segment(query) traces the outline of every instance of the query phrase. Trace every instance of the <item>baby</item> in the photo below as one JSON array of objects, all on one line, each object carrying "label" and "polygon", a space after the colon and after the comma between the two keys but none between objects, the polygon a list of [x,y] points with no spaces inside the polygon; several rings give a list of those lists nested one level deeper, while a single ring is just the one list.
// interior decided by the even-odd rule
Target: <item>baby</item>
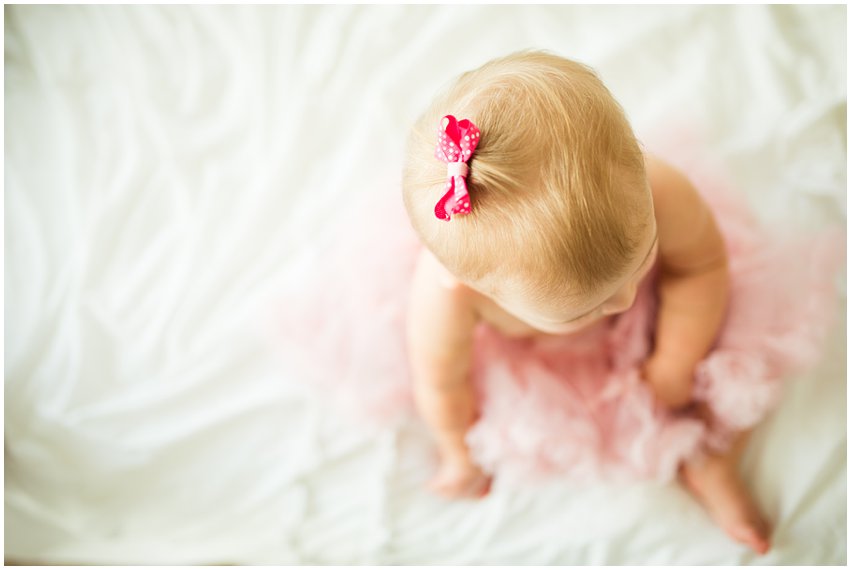
[{"label": "baby", "polygon": [[[482,497],[490,490],[490,477],[472,460],[465,436],[477,417],[475,394],[470,378],[474,328],[482,320],[508,337],[571,336],[632,307],[640,283],[656,267],[659,304],[652,354],[643,365],[643,378],[660,403],[674,410],[691,407],[694,369],[710,350],[722,325],[728,300],[729,276],[725,245],[713,215],[686,176],[657,157],[643,153],[621,108],[591,68],[542,51],[526,51],[499,58],[459,77],[418,120],[409,139],[403,184],[404,202],[412,224],[425,246],[416,266],[408,318],[408,344],[417,407],[438,442],[441,464],[431,488],[448,497]],[[741,432],[728,452],[681,464],[678,477],[730,536],[763,554],[770,548],[769,529],[740,479],[736,469],[749,432]],[[708,407],[697,410],[706,422],[713,422]],[[434,157],[444,151],[446,164]],[[447,143],[457,135],[458,147]]]}]

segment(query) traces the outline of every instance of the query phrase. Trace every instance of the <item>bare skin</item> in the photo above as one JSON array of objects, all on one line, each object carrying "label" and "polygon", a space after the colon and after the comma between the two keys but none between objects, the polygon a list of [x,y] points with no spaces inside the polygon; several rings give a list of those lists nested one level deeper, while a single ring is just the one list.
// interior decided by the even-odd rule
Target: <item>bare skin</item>
[{"label": "bare skin", "polygon": [[[724,244],[711,213],[684,176],[662,161],[648,155],[646,165],[653,206],[646,213],[651,221],[642,240],[641,253],[625,276],[576,309],[576,318],[557,324],[542,309],[525,305],[522,299],[492,299],[477,291],[472,284],[460,283],[425,249],[418,262],[411,293],[408,338],[418,409],[437,440],[442,464],[429,486],[436,492],[450,498],[477,498],[487,495],[492,480],[471,459],[463,436],[476,419],[475,400],[469,379],[473,328],[482,320],[509,337],[568,336],[599,323],[602,318],[627,310],[633,303],[637,286],[655,264],[659,264],[659,308],[655,349],[644,365],[644,377],[659,400],[674,410],[690,404],[694,366],[705,356],[714,341],[726,310],[728,277]],[[681,466],[680,479],[729,536],[763,554],[769,548],[769,530],[736,471],[746,438],[745,434],[728,453]],[[712,422],[710,414],[703,408],[705,420]]]},{"label": "bare skin", "polygon": [[679,471],[679,479],[706,509],[708,513],[725,532],[735,540],[750,547],[759,554],[765,554],[771,548],[770,538],[771,530],[769,524],[765,521],[738,473],[738,465],[750,432],[743,432],[727,454],[719,455],[709,455],[704,462],[693,462],[682,465]]}]

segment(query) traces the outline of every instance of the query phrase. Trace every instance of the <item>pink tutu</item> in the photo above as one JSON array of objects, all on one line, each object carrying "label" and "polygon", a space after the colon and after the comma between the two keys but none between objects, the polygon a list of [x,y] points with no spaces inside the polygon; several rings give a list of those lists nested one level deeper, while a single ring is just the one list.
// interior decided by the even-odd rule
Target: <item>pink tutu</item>
[{"label": "pink tutu", "polygon": [[[473,380],[477,390],[480,416],[467,435],[472,456],[489,471],[523,481],[549,474],[576,480],[673,479],[679,463],[708,449],[725,450],[736,432],[756,425],[779,401],[783,378],[814,363],[836,310],[837,290],[835,279],[844,259],[844,232],[838,228],[807,237],[790,236],[761,229],[744,202],[698,164],[677,164],[687,173],[715,213],[727,243],[731,273],[731,299],[726,320],[715,346],[696,369],[694,397],[712,409],[718,421],[709,426],[690,412],[671,413],[658,404],[638,373],[652,346],[656,312],[655,269],[645,278],[633,307],[575,336],[510,340],[483,322],[475,330]],[[320,389],[333,408],[381,427],[415,415],[405,337],[405,323],[410,283],[420,244],[405,215],[398,189],[390,189],[373,203],[351,211],[335,242],[318,253],[299,281],[289,289],[275,315],[275,346],[291,371],[298,370],[299,380]]]}]

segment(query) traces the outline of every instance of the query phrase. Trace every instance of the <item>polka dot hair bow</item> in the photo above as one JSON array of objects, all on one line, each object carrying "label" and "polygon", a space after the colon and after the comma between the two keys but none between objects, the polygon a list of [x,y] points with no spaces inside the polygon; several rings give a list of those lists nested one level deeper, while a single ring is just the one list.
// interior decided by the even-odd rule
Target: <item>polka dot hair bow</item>
[{"label": "polka dot hair bow", "polygon": [[447,164],[447,174],[446,191],[435,207],[435,216],[442,220],[449,221],[452,214],[470,214],[470,200],[465,180],[469,170],[467,163],[472,155],[479,141],[480,131],[469,119],[458,121],[451,114],[441,118],[441,123],[438,129],[438,140],[435,151],[435,157]]}]

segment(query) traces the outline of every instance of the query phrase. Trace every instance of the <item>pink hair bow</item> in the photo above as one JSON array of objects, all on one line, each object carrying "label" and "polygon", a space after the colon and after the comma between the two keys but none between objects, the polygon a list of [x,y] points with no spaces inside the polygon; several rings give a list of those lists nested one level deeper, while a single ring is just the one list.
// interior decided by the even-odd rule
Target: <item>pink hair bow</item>
[{"label": "pink hair bow", "polygon": [[438,129],[438,141],[435,151],[435,157],[447,164],[447,174],[446,193],[437,203],[435,207],[435,214],[438,218],[449,222],[451,214],[470,214],[470,200],[465,180],[469,170],[467,164],[480,139],[480,131],[470,120],[466,119],[459,121],[452,115],[447,115],[441,119],[441,123]]}]

